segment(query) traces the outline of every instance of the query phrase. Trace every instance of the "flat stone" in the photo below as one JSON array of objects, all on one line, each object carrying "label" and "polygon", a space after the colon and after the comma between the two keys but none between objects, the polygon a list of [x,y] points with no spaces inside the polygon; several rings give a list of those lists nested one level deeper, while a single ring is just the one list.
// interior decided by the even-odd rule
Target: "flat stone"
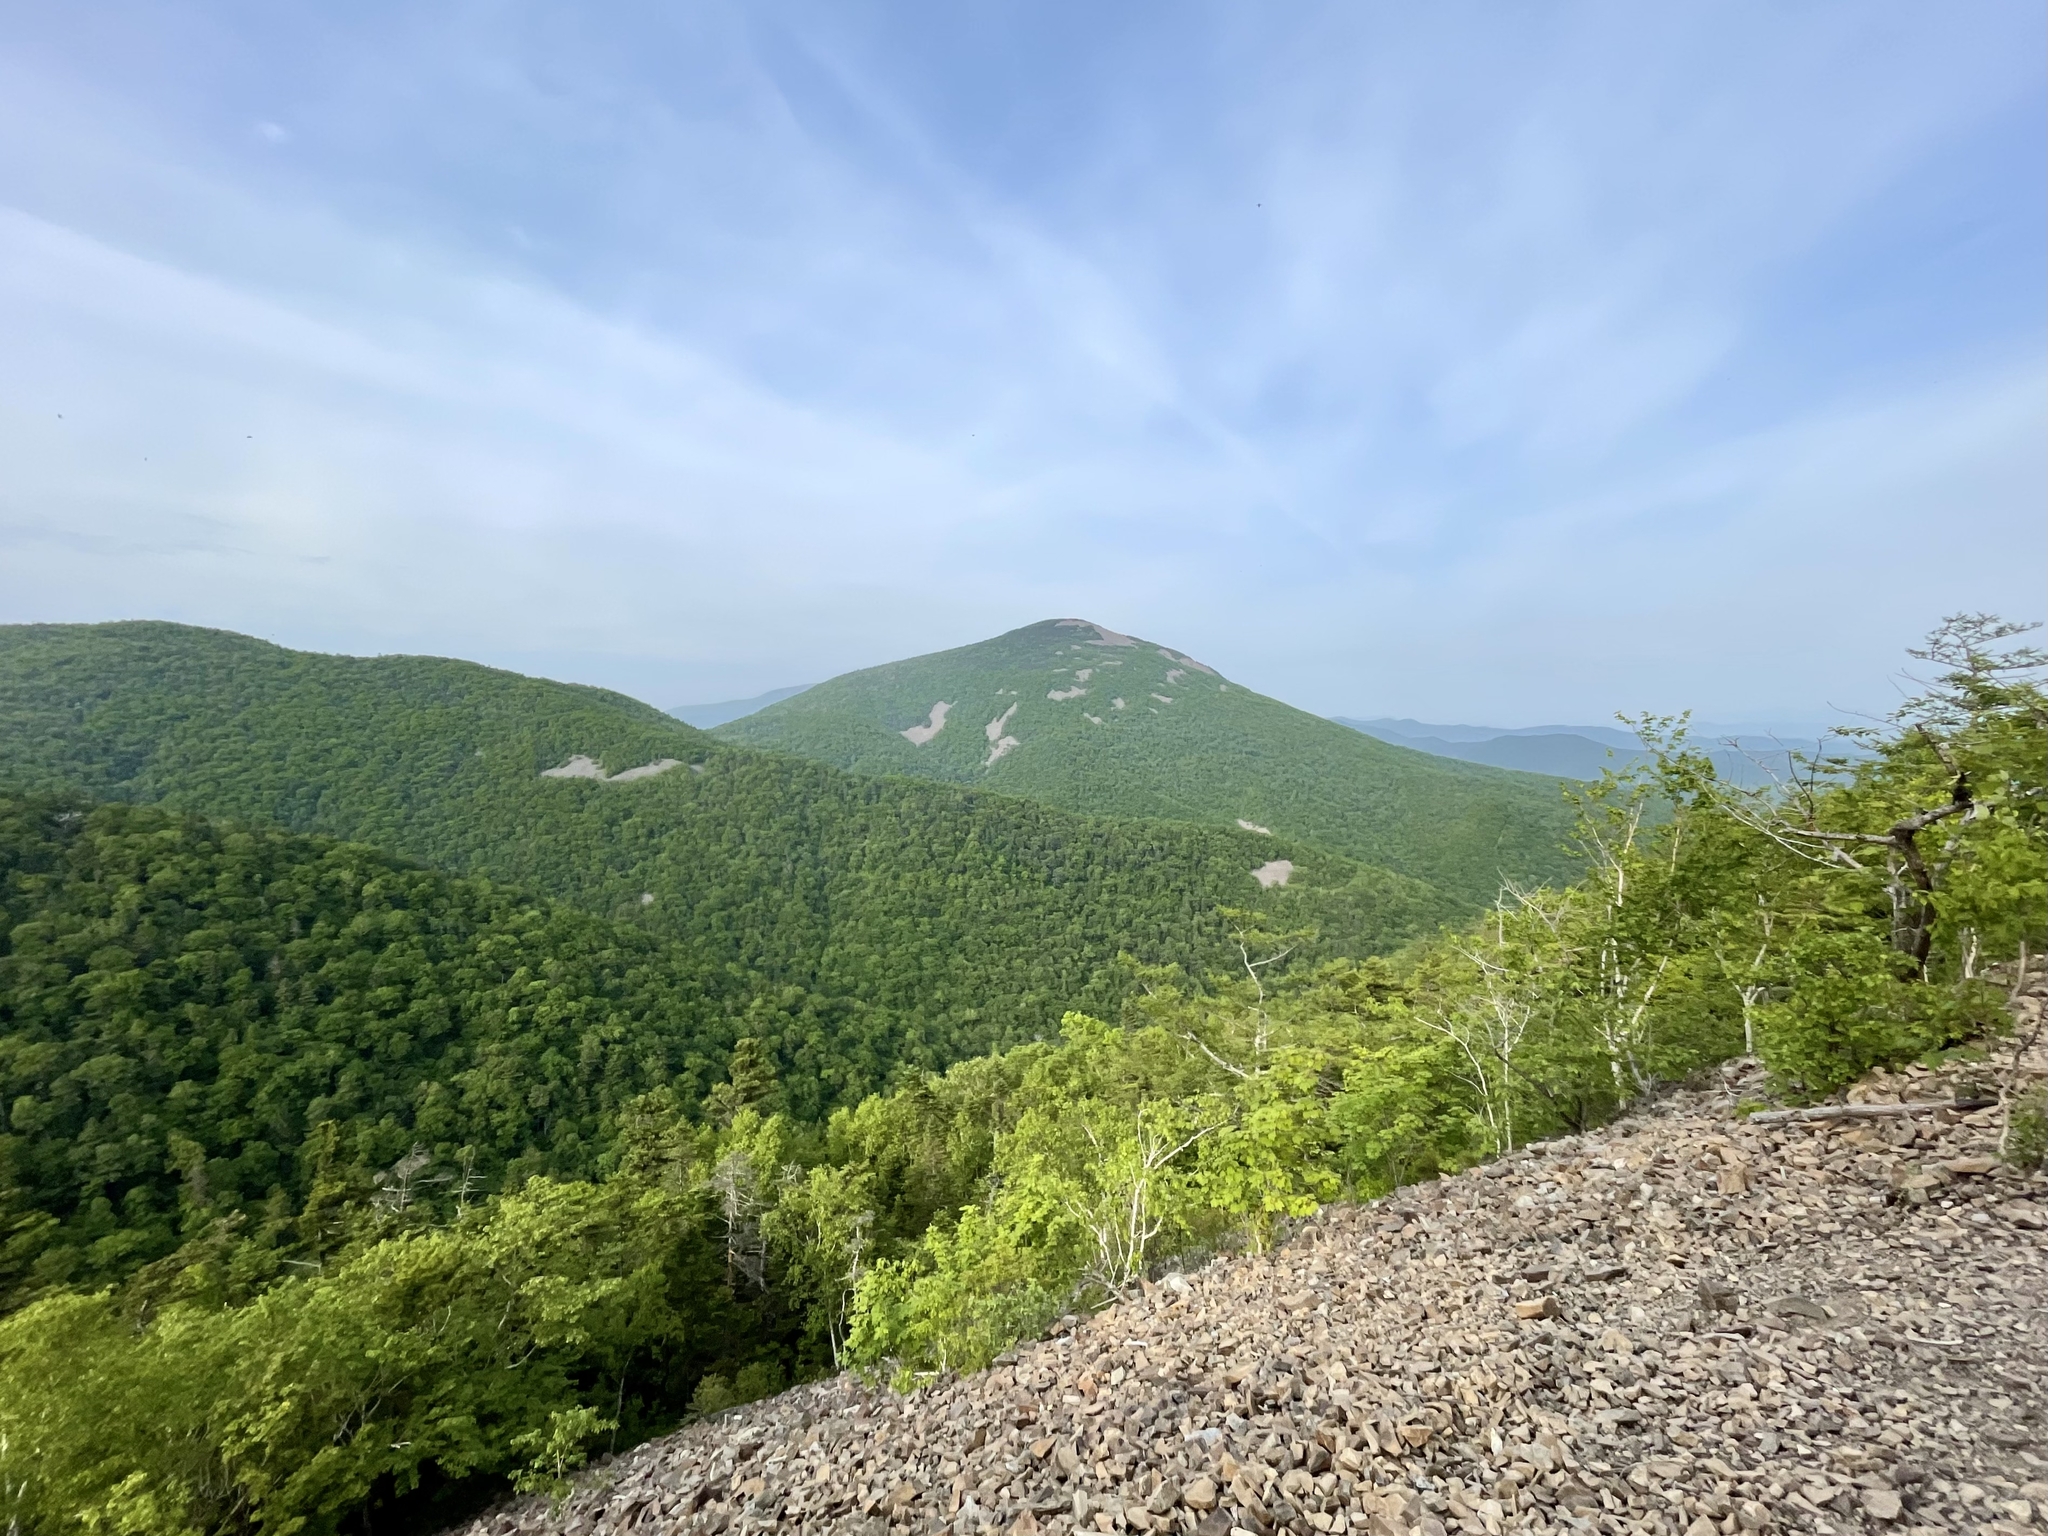
[{"label": "flat stone", "polygon": [[1889,1489],[1868,1489],[1863,1492],[1861,1498],[1862,1507],[1869,1516],[1877,1521],[1890,1522],[1899,1518],[1903,1510],[1902,1502],[1898,1493]]},{"label": "flat stone", "polygon": [[1791,1316],[1816,1321],[1826,1321],[1832,1316],[1824,1305],[1810,1298],[1796,1294],[1778,1298],[1768,1304],[1769,1310],[1781,1316]]}]

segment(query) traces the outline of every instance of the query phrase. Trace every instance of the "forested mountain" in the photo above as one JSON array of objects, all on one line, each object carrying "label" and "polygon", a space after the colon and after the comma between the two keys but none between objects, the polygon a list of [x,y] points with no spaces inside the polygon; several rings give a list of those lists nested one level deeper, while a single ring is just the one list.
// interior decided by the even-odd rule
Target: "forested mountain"
[{"label": "forested mountain", "polygon": [[[1051,1032],[1067,1006],[1110,1007],[1123,984],[1116,958],[1205,964],[1224,933],[1218,909],[1260,903],[1279,920],[1319,928],[1326,953],[1381,951],[1458,909],[1429,885],[1293,841],[1229,828],[1095,818],[957,786],[849,775],[803,758],[724,744],[619,694],[520,677],[469,663],[420,657],[361,659],[295,652],[237,635],[159,623],[0,628],[0,785],[168,806],[364,842],[453,872],[490,875],[676,941],[704,987],[753,1036],[770,1042],[793,1093],[815,1113],[880,1086],[897,1063],[928,1067]],[[1252,872],[1281,861],[1293,869],[1287,885],[1262,888]]]},{"label": "forested mountain", "polygon": [[470,1179],[469,1200],[537,1174],[596,1174],[621,1104],[657,1086],[679,1087],[684,1103],[724,1076],[729,1039],[674,943],[494,884],[412,868],[364,846],[224,825],[155,807],[94,805],[61,795],[0,797],[0,1180],[0,1310],[24,1290],[111,1281],[176,1249],[198,1222],[232,1217],[266,1245],[323,1250],[305,1208],[371,1200],[376,1175],[420,1147]]},{"label": "forested mountain", "polygon": [[1477,906],[1493,899],[1504,875],[1522,882],[1565,875],[1568,814],[1555,781],[1403,750],[1248,690],[1172,649],[1076,619],[1037,623],[975,645],[845,674],[718,729],[727,740],[779,748],[862,773],[908,775],[985,787],[1093,814],[1179,818],[1229,827],[1260,827],[1426,880]]},{"label": "forested mountain", "polygon": [[[1314,910],[1290,884],[1269,903],[1273,922],[1212,913],[1225,965],[1132,965],[1118,1006],[820,1115],[817,1063],[732,1035],[779,1021],[765,992],[743,1011],[689,983],[701,943],[405,866],[380,853],[148,807],[20,795],[0,809],[0,1520],[11,1531],[123,1530],[141,1536],[437,1529],[507,1486],[553,1490],[587,1455],[853,1362],[902,1382],[978,1366],[1063,1313],[1130,1296],[1169,1264],[1275,1243],[1284,1221],[1365,1194],[1586,1131],[1733,1056],[1758,1057],[1776,1093],[1824,1098],[1869,1068],[1947,1053],[1958,1082],[1988,1100],[2006,1180],[2036,1179],[2048,1158],[2037,997],[2048,913],[2048,704],[2040,652],[2011,643],[2020,631],[1974,616],[1952,619],[1918,654],[1940,672],[1853,761],[1825,762],[1793,793],[1744,791],[1676,732],[1646,723],[1651,762],[1588,789],[1573,808],[1587,869],[1575,882],[1510,891],[1494,909],[1387,956],[1322,962],[1281,924]],[[134,752],[110,787],[146,783],[156,739],[220,769],[238,759],[260,789],[312,776],[311,815],[361,793],[345,751],[378,668],[158,628],[38,637],[54,648],[22,674],[9,698],[45,773],[106,740]],[[1084,838],[1090,823],[1018,803],[704,746],[701,774],[540,779],[530,740],[522,772],[462,781],[485,826],[529,825],[578,872],[591,848],[622,860],[737,775],[723,760],[809,776],[760,782],[822,787],[830,819],[854,805],[972,809],[965,837]],[[948,870],[972,905],[915,907],[902,932],[1039,920],[1052,910],[1144,922],[1167,909],[1135,879],[1149,865],[1116,827],[1088,846],[1118,902],[1031,907],[1021,859]],[[74,716],[18,682],[109,642],[155,642],[244,703],[222,723],[189,677],[172,703],[142,710],[65,675]],[[403,708],[377,716],[404,740],[453,738],[450,775],[523,739],[503,714],[469,703],[412,734]],[[397,782],[390,825],[423,836],[464,803],[394,748],[381,783]],[[513,681],[536,733],[604,697]],[[1210,899],[1193,844],[1154,843],[1189,903]],[[1936,1165],[1892,1188],[1902,1202],[1996,1165]],[[584,775],[648,759],[684,734],[603,748]],[[1197,829],[1246,880],[1256,835]],[[489,695],[482,670],[394,664]],[[833,1019],[798,1039],[863,1043]],[[562,808],[638,806],[623,822]]]}]

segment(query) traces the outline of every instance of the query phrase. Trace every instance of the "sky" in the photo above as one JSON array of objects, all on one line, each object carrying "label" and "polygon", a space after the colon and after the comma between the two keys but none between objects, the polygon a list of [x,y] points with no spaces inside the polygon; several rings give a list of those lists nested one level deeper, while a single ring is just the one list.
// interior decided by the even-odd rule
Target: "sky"
[{"label": "sky", "polygon": [[345,653],[431,652],[616,688],[661,705],[743,696],[1072,614],[1176,646],[1260,690],[1320,712],[1520,725],[1689,708],[1710,719],[1803,721],[1890,704],[1906,648],[1946,613],[2048,611],[2048,25],[2038,0],[1610,4],[788,3],[140,3],[0,4],[0,622],[167,618]]}]

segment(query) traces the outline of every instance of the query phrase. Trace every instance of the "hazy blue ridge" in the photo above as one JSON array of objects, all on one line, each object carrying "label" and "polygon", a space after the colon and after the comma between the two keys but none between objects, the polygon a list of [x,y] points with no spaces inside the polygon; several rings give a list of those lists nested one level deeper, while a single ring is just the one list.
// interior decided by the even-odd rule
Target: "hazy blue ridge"
[{"label": "hazy blue ridge", "polygon": [[1332,716],[1336,722],[1394,744],[1435,752],[1440,745],[1480,745],[1505,737],[1570,736],[1630,751],[1640,748],[1640,741],[1634,732],[1612,726],[1550,725],[1516,728],[1431,723],[1408,719],[1378,718],[1372,719]]},{"label": "hazy blue ridge", "polygon": [[[1622,771],[1648,760],[1635,733],[1605,726],[1499,728],[1467,725],[1437,725],[1411,720],[1336,718],[1332,721],[1384,742],[1441,757],[1578,780],[1596,780],[1606,770]],[[1779,733],[1752,727],[1707,724],[1693,727],[1693,741],[1705,750],[1722,780],[1754,787],[1792,775],[1795,755],[1819,751],[1855,757],[1862,749],[1809,725]]]},{"label": "hazy blue ridge", "polygon": [[1504,735],[1476,742],[1450,741],[1435,737],[1398,738],[1376,732],[1367,732],[1393,744],[1447,758],[1577,780],[1596,780],[1604,769],[1621,766],[1642,756],[1638,751],[1618,750],[1598,741],[1574,734],[1519,736]]},{"label": "hazy blue ridge", "polygon": [[709,729],[744,717],[802,692],[811,684],[772,690],[748,699],[706,704],[676,705],[666,712],[684,722],[700,729]]}]

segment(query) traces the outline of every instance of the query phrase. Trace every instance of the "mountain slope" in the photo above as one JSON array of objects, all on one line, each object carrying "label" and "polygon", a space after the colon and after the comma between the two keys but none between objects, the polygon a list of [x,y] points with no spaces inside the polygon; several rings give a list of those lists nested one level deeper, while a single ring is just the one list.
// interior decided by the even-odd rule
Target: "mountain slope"
[{"label": "mountain slope", "polygon": [[[457,872],[492,875],[680,941],[737,1030],[769,1042],[798,1112],[810,1114],[879,1087],[900,1064],[934,1066],[1050,1032],[1066,1007],[1111,1007],[1122,986],[1117,954],[1201,967],[1219,954],[1222,907],[1261,904],[1283,920],[1318,926],[1331,953],[1372,953],[1436,923],[1455,906],[1430,886],[1309,846],[1232,829],[1092,818],[964,788],[852,776],[801,758],[722,744],[644,704],[613,694],[427,657],[350,658],[294,652],[246,637],[161,623],[0,627],[0,785],[144,802],[363,841]],[[1278,860],[1293,866],[1289,885],[1265,889],[1252,873]]]},{"label": "mountain slope", "polygon": [[719,729],[724,739],[777,748],[862,773],[907,775],[976,785],[1094,814],[1165,817],[1266,829],[1425,879],[1476,905],[1492,898],[1503,875],[1523,880],[1563,875],[1569,814],[1555,781],[1428,757],[1392,746],[1241,687],[1170,649],[1075,619],[1037,623],[979,644],[843,675]]},{"label": "mountain slope", "polygon": [[105,1284],[176,1249],[196,1215],[249,1222],[279,1240],[320,1178],[363,1199],[374,1175],[418,1145],[470,1173],[479,1188],[516,1188],[528,1173],[594,1174],[618,1108],[634,1094],[673,1083],[689,1098],[722,1073],[725,1029],[674,947],[636,928],[531,899],[511,888],[410,867],[364,846],[245,828],[154,808],[0,794],[0,1103],[12,1107],[0,1147],[0,1312],[24,1285]]},{"label": "mountain slope", "polygon": [[[564,1500],[510,1503],[459,1528],[460,1536],[890,1530],[1229,1532],[1832,1532],[1906,1527],[2022,1533],[2047,1494],[2037,1457],[2048,1341],[2041,1179],[1979,1173],[1996,1132],[1934,1113],[1886,1122],[1898,1135],[1836,1123],[1746,1124],[1731,1112],[1749,1082],[1678,1096],[1638,1118],[1357,1206],[1328,1206],[1280,1249],[1175,1274],[964,1377],[937,1376],[902,1396],[850,1373],[739,1409],[607,1461]],[[1900,1193],[1914,1166],[1956,1169],[1937,1204]],[[1988,1487],[2006,1519],[1985,1524]]]}]

